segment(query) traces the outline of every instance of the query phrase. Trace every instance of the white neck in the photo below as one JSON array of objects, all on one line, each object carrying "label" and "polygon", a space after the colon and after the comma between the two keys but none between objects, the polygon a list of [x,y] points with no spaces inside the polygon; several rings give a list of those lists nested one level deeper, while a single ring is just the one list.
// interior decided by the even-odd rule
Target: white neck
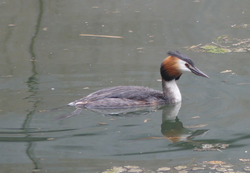
[{"label": "white neck", "polygon": [[163,79],[162,78],[162,83],[163,95],[166,100],[168,101],[166,102],[172,103],[176,103],[181,101],[182,99],[180,91],[176,83],[176,80],[174,79],[170,81],[166,81]]}]

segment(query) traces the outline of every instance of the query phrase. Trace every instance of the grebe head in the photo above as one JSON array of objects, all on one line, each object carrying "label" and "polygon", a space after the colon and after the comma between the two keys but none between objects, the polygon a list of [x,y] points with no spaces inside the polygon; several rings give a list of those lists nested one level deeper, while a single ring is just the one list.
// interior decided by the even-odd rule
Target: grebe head
[{"label": "grebe head", "polygon": [[209,78],[206,74],[201,71],[196,67],[191,59],[185,55],[184,55],[177,51],[176,52],[170,51],[168,53],[169,57],[165,58],[161,65],[161,69],[160,70],[162,78],[166,81],[170,81],[174,79],[177,80],[179,79],[183,72],[191,72],[195,74],[196,75],[204,77]]}]

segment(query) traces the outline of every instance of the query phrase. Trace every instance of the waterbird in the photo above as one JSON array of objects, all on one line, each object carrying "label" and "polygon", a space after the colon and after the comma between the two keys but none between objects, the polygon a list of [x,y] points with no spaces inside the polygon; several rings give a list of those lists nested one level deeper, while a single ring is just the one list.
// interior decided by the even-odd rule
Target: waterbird
[{"label": "waterbird", "polygon": [[186,72],[190,72],[198,76],[209,78],[209,77],[195,66],[193,61],[186,55],[182,54],[178,51],[169,51],[167,56],[161,64],[160,71],[161,76],[162,80],[162,91],[155,90],[147,87],[139,86],[118,86],[102,89],[92,93],[78,100],[69,103],[68,106],[75,106],[76,108],[99,109],[111,109],[130,108],[150,106],[156,106],[168,104],[174,104],[182,101],[182,99],[180,91],[177,85],[176,81],[180,79],[181,75]]}]

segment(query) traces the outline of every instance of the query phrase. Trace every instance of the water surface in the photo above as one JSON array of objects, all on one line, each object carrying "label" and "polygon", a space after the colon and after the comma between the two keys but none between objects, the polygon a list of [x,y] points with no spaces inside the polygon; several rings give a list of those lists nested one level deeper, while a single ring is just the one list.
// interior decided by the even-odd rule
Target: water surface
[{"label": "water surface", "polygon": [[[238,160],[242,158],[249,158],[250,146],[249,124],[250,120],[249,111],[250,100],[249,83],[250,68],[249,53],[238,53],[216,54],[194,52],[183,47],[211,42],[221,35],[227,35],[231,37],[241,39],[249,37],[249,28],[233,28],[232,25],[249,24],[249,11],[250,1],[246,0],[200,1],[183,1],[179,0],[163,1],[99,1],[95,0],[87,1],[57,1],[34,0],[30,1],[0,1],[1,22],[0,65],[0,168],[6,172],[30,172],[34,171],[61,172],[101,172],[114,166],[125,165],[138,165],[148,170],[156,171],[159,167],[201,163],[205,161],[218,160],[235,165],[235,170],[243,171],[245,165]],[[65,106],[61,107],[74,100],[102,88],[119,85],[141,85],[161,90],[159,67],[168,50],[178,50],[192,58],[198,67],[210,76],[210,80],[189,74],[183,74],[178,83],[183,97],[183,101],[177,119],[165,118],[173,108],[165,107],[158,110],[141,111],[124,115],[106,115],[87,110],[83,110],[79,115],[68,118],[60,119],[61,115],[70,114],[75,108]],[[195,150],[201,148],[203,144],[220,145],[227,144],[226,149],[218,148],[214,151],[202,152]],[[226,70],[233,70],[228,73],[219,73]],[[100,35],[95,37],[90,35]]]}]

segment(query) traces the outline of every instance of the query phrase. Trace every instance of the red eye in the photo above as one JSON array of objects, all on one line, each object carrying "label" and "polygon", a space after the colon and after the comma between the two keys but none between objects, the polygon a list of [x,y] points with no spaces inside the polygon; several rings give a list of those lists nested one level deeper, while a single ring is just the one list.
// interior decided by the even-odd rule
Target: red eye
[{"label": "red eye", "polygon": [[186,63],[185,65],[188,69],[189,68],[189,64]]}]

